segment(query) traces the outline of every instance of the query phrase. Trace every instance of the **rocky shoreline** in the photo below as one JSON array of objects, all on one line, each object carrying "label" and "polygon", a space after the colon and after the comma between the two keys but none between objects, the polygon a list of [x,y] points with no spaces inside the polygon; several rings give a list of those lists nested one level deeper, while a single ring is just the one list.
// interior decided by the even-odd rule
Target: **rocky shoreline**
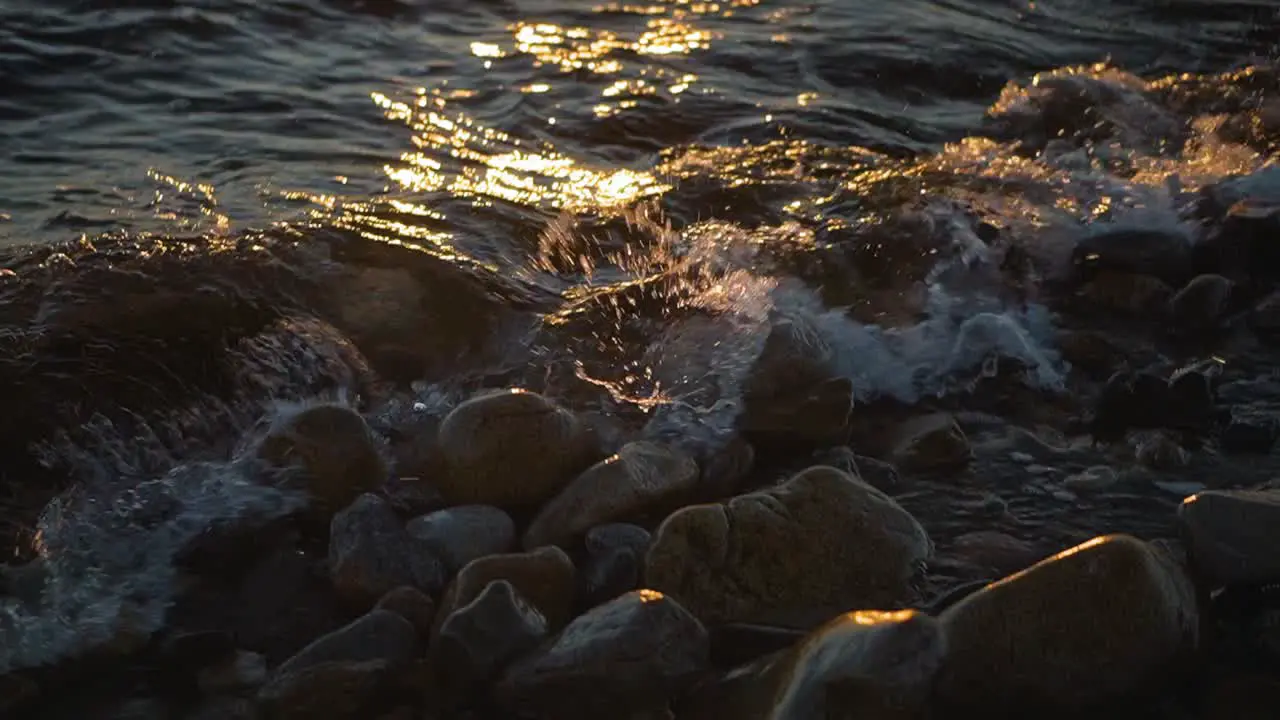
[{"label": "rocky shoreline", "polygon": [[[1175,517],[1181,540],[1143,540],[1127,534],[1103,535],[1040,560],[1033,545],[994,529],[953,537],[943,559],[922,523],[873,481],[905,483],[896,472],[860,475],[852,455],[843,468],[816,464],[768,487],[750,489],[718,502],[698,502],[699,465],[677,448],[648,440],[632,440],[610,454],[584,420],[534,392],[509,390],[482,393],[452,410],[438,427],[436,482],[402,477],[390,483],[375,433],[358,413],[340,404],[316,404],[275,425],[254,450],[265,466],[294,467],[314,501],[303,514],[261,526],[226,528],[193,544],[182,557],[191,597],[222,591],[220,613],[179,601],[169,627],[152,639],[122,633],[70,667],[11,673],[0,684],[7,717],[358,718],[742,718],[1048,716],[1260,718],[1280,697],[1274,674],[1240,669],[1242,641],[1263,654],[1280,650],[1280,614],[1266,605],[1223,601],[1263,593],[1280,571],[1273,545],[1280,489],[1204,490],[1182,500]],[[960,422],[927,418],[897,445],[893,458],[910,469],[970,464],[991,446],[969,440]],[[1029,452],[1004,450],[1029,478],[1061,481],[1051,493],[1099,493],[1122,481],[1101,466],[1061,477],[1057,469],[1035,471]],[[943,570],[1013,573],[941,593],[925,569],[936,561]],[[31,591],[38,567],[5,573],[8,593]],[[93,689],[95,674],[107,680],[115,708]]]},{"label": "rocky shoreline", "polygon": [[[928,315],[915,290],[945,264],[969,280],[1034,297],[1052,312],[1050,351],[1035,345],[1005,311],[959,308],[943,319],[956,346],[912,398],[860,394],[856,376],[802,312],[753,318],[764,331],[732,393],[702,392],[721,340],[732,346],[738,327],[713,313],[656,313],[645,365],[674,396],[709,402],[636,408],[577,375],[569,357],[494,360],[493,337],[535,326],[538,348],[562,347],[605,314],[649,300],[641,283],[549,322],[536,297],[502,297],[436,263],[344,242],[276,244],[249,237],[224,253],[116,246],[40,250],[2,276],[0,386],[40,415],[11,414],[0,439],[13,478],[41,472],[62,484],[27,483],[7,525],[29,522],[77,473],[41,463],[69,446],[86,456],[107,448],[115,465],[147,480],[110,498],[101,517],[145,555],[156,528],[165,528],[164,597],[125,597],[105,610],[63,605],[94,622],[93,634],[57,612],[45,629],[73,652],[53,652],[10,621],[39,614],[53,593],[56,553],[29,552],[0,572],[0,641],[31,646],[0,675],[0,715],[17,718],[584,720],[1039,717],[1186,720],[1271,719],[1280,701],[1280,459],[1274,451],[1279,419],[1280,202],[1257,189],[1279,178],[1273,168],[1204,188],[1186,206],[1187,225],[1166,232],[1097,222],[1075,243],[1065,272],[977,214],[959,231],[913,213],[805,256],[833,308],[888,324]],[[260,504],[178,523],[193,487],[220,501],[251,494]],[[463,375],[457,397],[431,406],[411,382]],[[874,313],[866,291],[878,268],[898,319]],[[674,287],[704,269],[679,264],[654,275]],[[741,402],[727,425],[700,425],[698,414]],[[103,535],[54,538],[85,558]],[[137,558],[119,558],[120,568],[80,567],[103,584]],[[977,378],[943,386],[957,356]],[[261,419],[264,401],[287,398],[299,402]],[[902,240],[902,258],[880,256],[889,239]],[[153,388],[135,367],[166,369]],[[983,247],[974,263],[952,234]]]}]

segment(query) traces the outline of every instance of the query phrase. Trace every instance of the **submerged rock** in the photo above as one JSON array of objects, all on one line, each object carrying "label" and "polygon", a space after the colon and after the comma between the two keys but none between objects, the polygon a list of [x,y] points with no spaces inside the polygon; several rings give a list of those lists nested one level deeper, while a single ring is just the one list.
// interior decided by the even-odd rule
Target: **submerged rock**
[{"label": "submerged rock", "polygon": [[571,413],[538,394],[520,390],[508,390],[481,395],[461,404],[447,415],[439,428],[439,446],[447,471],[438,480],[439,490],[452,504],[485,504],[505,508],[535,505],[546,501],[562,489],[592,460],[593,444],[585,426]]},{"label": "submerged rock", "polygon": [[594,526],[622,520],[634,519],[655,508],[669,505],[691,494],[698,485],[699,471],[697,464],[678,450],[647,441],[637,441],[623,446],[619,452],[586,470],[541,509],[524,535],[524,547],[531,548],[553,544],[566,545]]},{"label": "submerged rock", "polygon": [[1102,536],[1052,557],[973,594],[941,613],[949,650],[935,687],[938,697],[949,708],[974,712],[996,707],[1013,711],[1080,707],[1145,690],[1148,683],[1163,678],[1198,641],[1198,614],[1194,590],[1182,567],[1162,551],[1127,535]]},{"label": "submerged rock", "polygon": [[552,631],[558,629],[570,618],[576,583],[576,570],[570,557],[559,547],[545,546],[530,552],[487,556],[471,562],[458,573],[441,598],[433,637],[439,633],[440,626],[452,613],[474,601],[491,582],[502,580],[509,582],[518,593],[543,615]]},{"label": "submerged rock", "polygon": [[424,544],[409,536],[395,512],[385,500],[373,494],[364,494],[349,507],[334,516],[331,527],[329,553],[329,566],[335,589],[348,602],[355,606],[368,607],[384,595],[402,585],[410,585],[431,593],[437,592],[445,583],[445,569]]},{"label": "submerged rock", "polygon": [[1213,585],[1256,584],[1280,581],[1280,489],[1257,490],[1208,490],[1187,498],[1179,509],[1178,517],[1191,561],[1198,575]]},{"label": "submerged rock", "polygon": [[471,561],[484,556],[506,552],[514,548],[516,537],[515,523],[507,513],[495,507],[483,505],[466,505],[441,510],[411,520],[406,527],[408,534],[420,542],[442,560],[450,574],[455,573]]},{"label": "submerged rock", "polygon": [[430,648],[430,657],[437,672],[451,692],[464,696],[497,676],[509,662],[536,647],[548,632],[547,620],[505,580],[496,580],[488,584],[473,601],[453,612],[443,623]]},{"label": "submerged rock", "polygon": [[277,419],[260,442],[256,455],[273,468],[298,468],[312,499],[315,512],[326,519],[335,512],[349,504],[362,493],[376,490],[386,478],[388,470],[373,432],[359,414],[347,406],[334,404],[324,404],[308,407]]},{"label": "submerged rock", "polygon": [[279,666],[273,674],[277,677],[297,673],[314,666],[335,662],[362,662],[380,659],[396,665],[406,664],[416,656],[420,648],[412,625],[405,618],[386,610],[373,610],[347,625],[317,639]]},{"label": "submerged rock", "polygon": [[945,413],[936,413],[911,419],[899,426],[894,434],[890,459],[896,468],[905,473],[926,473],[959,469],[967,466],[975,457],[966,435],[952,415]]},{"label": "submerged rock", "polygon": [[1171,298],[1168,305],[1168,315],[1174,331],[1180,333],[1201,333],[1216,329],[1227,312],[1234,285],[1228,278],[1214,274],[1204,274],[1194,278]]},{"label": "submerged rock", "polygon": [[523,716],[549,720],[590,720],[664,708],[678,694],[691,685],[708,666],[709,638],[701,623],[673,599],[651,590],[638,590],[597,607],[574,620],[557,636],[532,655],[512,665],[494,689],[500,705]]},{"label": "submerged rock", "polygon": [[690,701],[680,708],[679,717],[695,720],[810,720],[814,718],[866,718],[870,720],[906,720],[926,717],[933,680],[943,661],[946,649],[945,635],[938,620],[913,610],[893,612],[860,611],[843,614],[821,626],[791,648],[732,671],[696,691]]},{"label": "submerged rock", "polygon": [[779,487],[743,495],[724,503],[686,507],[667,518],[656,532],[645,563],[645,583],[676,598],[705,622],[748,621],[795,613],[831,612],[831,607],[889,606],[912,598],[921,567],[932,552],[932,543],[919,523],[888,496],[855,477],[830,467],[817,466],[800,473]]}]

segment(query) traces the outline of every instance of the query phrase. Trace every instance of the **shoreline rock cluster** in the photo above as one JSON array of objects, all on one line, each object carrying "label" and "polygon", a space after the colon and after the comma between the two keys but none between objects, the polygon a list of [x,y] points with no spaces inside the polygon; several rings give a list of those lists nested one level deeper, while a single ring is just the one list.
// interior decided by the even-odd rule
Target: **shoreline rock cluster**
[{"label": "shoreline rock cluster", "polygon": [[[94,717],[217,718],[512,718],[571,720],[579,718],[797,720],[824,718],[1074,717],[1148,705],[1181,693],[1215,655],[1216,593],[1266,587],[1280,576],[1274,537],[1280,516],[1280,489],[1206,491],[1187,498],[1177,515],[1183,541],[1145,541],[1123,533],[1098,537],[938,602],[927,597],[923,580],[935,549],[928,532],[900,503],[852,470],[816,464],[765,487],[745,488],[729,497],[699,497],[699,464],[671,445],[635,440],[607,456],[578,417],[534,392],[487,392],[457,406],[440,425],[436,478],[388,483],[374,433],[354,409],[319,404],[272,428],[257,450],[264,464],[293,468],[314,501],[285,534],[299,545],[285,556],[324,558],[309,592],[331,595],[330,612],[310,621],[311,635],[273,644],[239,631],[233,618],[175,609],[172,626],[142,647],[102,649],[93,668],[110,676],[126,650],[141,665],[162,666],[164,680],[139,681],[138,697]],[[12,673],[0,681],[0,706],[15,717],[57,717],[59,675],[47,669]],[[190,569],[188,595],[198,595],[240,559],[214,554]],[[934,458],[956,457],[957,426],[915,422],[908,427],[933,429]],[[279,541],[280,528],[254,528],[255,553]],[[924,439],[895,444],[901,456],[920,462]],[[1280,701],[1275,686],[1262,685],[1257,706]],[[309,612],[295,606],[277,609],[279,617]]]}]

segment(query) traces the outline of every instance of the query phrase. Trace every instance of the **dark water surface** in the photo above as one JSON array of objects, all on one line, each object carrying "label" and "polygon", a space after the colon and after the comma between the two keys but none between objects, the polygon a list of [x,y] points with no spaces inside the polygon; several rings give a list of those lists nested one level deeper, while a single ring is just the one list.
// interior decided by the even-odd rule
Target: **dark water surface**
[{"label": "dark water surface", "polygon": [[836,1],[615,2],[330,0],[313,2],[6,0],[0,4],[0,214],[0,240],[25,243],[111,229],[227,232],[311,213],[432,243],[456,244],[477,255],[505,252],[514,226],[529,233],[553,211],[622,203],[660,192],[683,168],[669,166],[695,146],[754,147],[735,156],[740,164],[765,164],[830,148],[860,147],[894,155],[929,152],[972,134],[1004,85],[1056,67],[1104,61],[1144,77],[1226,71],[1274,54],[1280,3],[1158,0],[1012,2]]},{"label": "dark water surface", "polygon": [[[772,329],[789,322],[807,351],[795,364],[820,366],[839,422],[888,423],[867,409],[879,401],[969,406],[953,397],[1016,366],[1020,384],[1071,405],[1098,386],[1063,359],[1058,334],[1074,321],[1043,300],[1047,280],[1088,232],[1126,227],[1150,230],[1173,247],[1201,231],[1188,212],[1194,191],[1239,175],[1228,193],[1280,208],[1280,0],[948,1],[901,0],[553,2],[549,0],[130,0],[0,0],[0,387],[15,410],[0,419],[0,521],[22,529],[17,555],[44,555],[53,580],[36,608],[0,596],[0,671],[49,662],[109,637],[122,617],[154,630],[174,593],[173,555],[204,524],[244,513],[285,513],[301,501],[246,479],[215,438],[320,376],[336,382],[348,344],[269,306],[309,279],[336,277],[321,317],[339,326],[382,373],[375,351],[394,340],[417,361],[377,421],[442,412],[478,385],[525,385],[581,409],[713,448],[742,424],[745,386],[764,371]],[[900,498],[940,542],[995,523],[1056,549],[1092,533],[1166,522],[1178,492],[1089,501],[1007,469],[1010,454],[1056,453],[1005,439],[979,438],[978,479],[918,485]],[[752,419],[762,428],[825,418],[780,406]],[[1064,433],[1066,413],[1047,399],[1024,413]],[[296,243],[273,265],[255,255],[266,235]],[[1084,449],[1070,460],[1034,458],[1073,473],[1101,460]],[[401,255],[362,267],[351,248],[390,248]],[[307,246],[346,249],[306,268]],[[396,275],[408,256],[431,264],[425,273]],[[54,485],[92,490],[47,504]],[[84,238],[55,252],[22,248]],[[480,369],[492,374],[469,385],[455,378]]]}]

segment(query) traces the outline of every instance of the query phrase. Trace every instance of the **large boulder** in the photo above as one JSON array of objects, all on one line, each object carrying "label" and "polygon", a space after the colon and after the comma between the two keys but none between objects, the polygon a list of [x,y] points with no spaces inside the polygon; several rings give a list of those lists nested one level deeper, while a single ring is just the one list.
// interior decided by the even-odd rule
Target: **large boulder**
[{"label": "large boulder", "polygon": [[331,576],[337,593],[349,604],[366,609],[388,592],[405,585],[416,587],[428,593],[435,593],[443,586],[446,577],[445,568],[424,543],[411,537],[389,503],[377,495],[363,494],[352,505],[333,516],[328,557]]},{"label": "large boulder", "polygon": [[662,709],[706,670],[709,654],[709,639],[704,626],[677,602],[652,590],[638,590],[619,597],[576,618],[558,636],[531,655],[511,666],[494,689],[500,705],[523,716],[549,720],[585,720]]},{"label": "large boulder", "polygon": [[1187,498],[1179,509],[1179,520],[1197,575],[1216,585],[1226,585],[1238,583],[1267,583],[1280,581],[1280,489],[1205,491]]},{"label": "large boulder", "polygon": [[291,468],[301,472],[301,478],[312,498],[312,505],[317,515],[327,518],[365,492],[373,491],[381,485],[389,473],[375,435],[361,416],[352,408],[338,404],[318,404],[280,415],[276,418],[258,444],[257,457],[272,468]]},{"label": "large boulder", "polygon": [[1153,681],[1164,678],[1184,654],[1197,646],[1199,621],[1194,589],[1183,568],[1165,551],[1128,535],[1102,536],[1047,559],[972,594],[941,613],[949,650],[935,687],[938,699],[949,709],[978,712],[996,707],[1026,713],[1081,707],[1141,692]]},{"label": "large boulder", "polygon": [[913,598],[921,569],[934,547],[922,526],[893,499],[854,476],[831,467],[814,466],[777,487],[736,497],[725,503],[690,506],[674,513],[658,528],[646,557],[645,584],[673,596],[705,622],[768,620],[783,622],[800,615],[827,617],[851,607],[889,607]]},{"label": "large boulder", "polygon": [[905,720],[926,717],[934,677],[941,666],[946,651],[945,634],[936,618],[911,610],[893,612],[859,611],[839,615],[791,647],[729,672],[700,688],[680,710],[680,717],[695,720],[809,720],[813,718],[857,718],[861,720]]},{"label": "large boulder", "polygon": [[566,546],[592,527],[617,521],[635,519],[656,507],[675,502],[693,492],[699,481],[699,469],[694,460],[675,449],[647,441],[637,441],[626,445],[616,454],[590,467],[541,509],[524,535],[524,547],[531,548],[554,544]]},{"label": "large boulder", "polygon": [[445,471],[437,480],[438,489],[451,504],[486,504],[504,508],[534,506],[551,498],[592,461],[593,443],[585,426],[571,413],[538,394],[522,390],[509,390],[484,394],[464,402],[449,413],[440,425],[438,440]]},{"label": "large boulder", "polygon": [[405,528],[410,536],[423,543],[444,562],[450,573],[455,573],[472,560],[489,555],[507,552],[515,546],[516,534],[515,523],[507,513],[498,508],[484,505],[465,505],[441,510],[412,519]]}]

